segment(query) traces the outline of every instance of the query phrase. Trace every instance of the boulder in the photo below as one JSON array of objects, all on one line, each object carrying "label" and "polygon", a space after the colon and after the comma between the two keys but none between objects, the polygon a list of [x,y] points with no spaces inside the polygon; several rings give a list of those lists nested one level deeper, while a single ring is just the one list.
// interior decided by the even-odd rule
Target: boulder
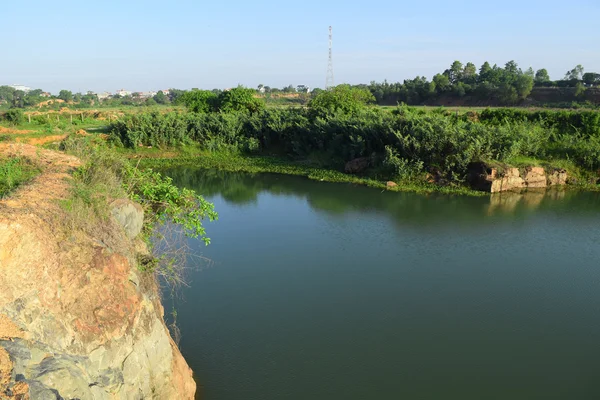
[{"label": "boulder", "polygon": [[389,188],[393,188],[398,186],[395,182],[391,181],[389,181],[386,183],[386,187]]},{"label": "boulder", "polygon": [[369,158],[367,157],[360,157],[362,158],[357,158],[350,161],[345,164],[345,172],[347,173],[354,174],[363,172],[368,168],[369,164]]},{"label": "boulder", "polygon": [[133,239],[141,232],[143,226],[144,216],[143,208],[138,204],[132,201],[125,199],[117,199],[111,203],[110,207],[112,215],[123,228],[128,238]]},{"label": "boulder", "polygon": [[556,169],[550,174],[548,174],[547,179],[547,184],[550,186],[563,185],[567,185],[568,175],[565,169]]},{"label": "boulder", "polygon": [[545,188],[547,185],[547,180],[544,168],[540,167],[527,167],[524,173],[523,179],[527,188]]}]

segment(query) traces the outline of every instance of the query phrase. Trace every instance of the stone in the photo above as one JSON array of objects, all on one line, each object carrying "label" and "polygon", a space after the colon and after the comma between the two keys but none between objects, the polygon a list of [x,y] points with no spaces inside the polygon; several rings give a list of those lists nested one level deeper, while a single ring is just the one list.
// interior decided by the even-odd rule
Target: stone
[{"label": "stone", "polygon": [[542,167],[529,167],[525,170],[523,178],[527,188],[545,188],[547,185],[547,180],[546,176],[545,171]]},{"label": "stone", "polygon": [[386,187],[389,188],[393,188],[398,186],[395,182],[389,181],[386,183]]},{"label": "stone", "polygon": [[567,185],[568,175],[565,169],[556,169],[550,174],[548,174],[547,179],[547,184],[550,186],[563,185]]},{"label": "stone", "polygon": [[110,207],[112,215],[123,228],[129,239],[134,239],[142,230],[144,219],[144,212],[142,207],[138,204],[132,201],[125,199],[117,199],[110,204]]},{"label": "stone", "polygon": [[350,161],[345,164],[345,171],[346,173],[355,174],[363,172],[368,168],[370,162],[368,157],[363,157],[361,158],[357,158]]},{"label": "stone", "polygon": [[[495,193],[506,191],[519,191],[525,187],[525,182],[519,175],[515,176],[512,170],[508,175],[503,176],[505,177],[497,178],[491,181],[491,185],[490,192]],[[515,168],[517,171],[519,170]]]}]

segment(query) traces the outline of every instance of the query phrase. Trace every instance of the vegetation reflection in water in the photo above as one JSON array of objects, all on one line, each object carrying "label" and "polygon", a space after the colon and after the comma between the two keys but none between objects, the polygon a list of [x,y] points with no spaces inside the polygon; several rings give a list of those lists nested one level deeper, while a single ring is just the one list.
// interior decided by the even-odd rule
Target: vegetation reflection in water
[{"label": "vegetation reflection in water", "polygon": [[206,225],[213,242],[207,247],[191,241],[189,246],[211,259],[210,268],[190,271],[190,283],[174,301],[182,336],[181,349],[203,388],[199,394],[204,400],[323,399],[502,399],[599,398],[595,367],[600,356],[597,338],[600,334],[598,286],[600,250],[600,194],[568,190],[480,197],[394,193],[356,185],[319,182],[300,177],[270,174],[248,174],[178,168],[166,171],[177,185],[194,189],[214,203],[220,217],[218,223]]},{"label": "vegetation reflection in water", "polygon": [[[549,208],[554,212],[564,209],[573,209],[575,203],[579,212],[597,213],[600,200],[600,193],[595,192],[583,193],[577,190],[558,188],[537,191],[533,190],[521,193],[511,192],[499,193],[484,197],[477,197],[441,194],[423,194],[388,192],[353,184],[315,182],[303,177],[286,176],[283,180],[280,174],[260,174],[260,179],[256,179],[258,174],[228,172],[216,170],[199,170],[185,167],[167,169],[165,173],[173,178],[179,185],[198,189],[205,196],[210,197],[220,195],[228,202],[239,205],[257,203],[259,194],[267,192],[273,195],[288,195],[305,198],[313,209],[333,214],[367,211],[385,212],[393,216],[397,222],[407,224],[413,222],[419,225],[434,223],[440,219],[464,223],[470,220],[481,221],[481,216],[510,215],[519,218],[539,209]],[[319,190],[313,190],[314,185],[319,185]],[[587,200],[582,203],[582,197]]]}]

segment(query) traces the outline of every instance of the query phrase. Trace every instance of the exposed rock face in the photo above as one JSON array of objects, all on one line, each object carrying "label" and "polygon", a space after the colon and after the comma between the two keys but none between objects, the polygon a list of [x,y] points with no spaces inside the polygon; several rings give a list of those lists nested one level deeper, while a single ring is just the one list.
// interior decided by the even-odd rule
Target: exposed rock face
[{"label": "exposed rock face", "polygon": [[540,167],[528,167],[525,171],[523,177],[526,187],[531,188],[546,188],[547,184],[546,174],[544,168]]},{"label": "exposed rock face", "polygon": [[[196,386],[190,369],[171,339],[163,321],[163,312],[154,278],[136,270],[136,249],[142,245],[130,241],[115,220],[109,220],[95,236],[79,231],[69,231],[61,220],[62,211],[55,200],[66,197],[68,169],[79,164],[76,159],[56,153],[24,146],[19,149],[21,154],[40,151],[40,164],[47,165],[44,174],[6,200],[0,202],[0,399],[193,399]],[[10,151],[3,145],[0,151]]]},{"label": "exposed rock face", "polygon": [[558,170],[554,170],[551,174],[548,174],[548,185],[550,186],[561,185],[566,185],[567,183],[568,176],[566,171],[562,169]]},{"label": "exposed rock face", "polygon": [[491,181],[491,193],[506,191],[520,190],[526,187],[526,183],[523,178],[521,178],[518,168],[508,168],[505,172],[504,176],[498,177],[497,170],[493,169],[493,176],[497,177]]},{"label": "exposed rock face", "polygon": [[472,163],[469,167],[469,174],[468,178],[471,185],[474,189],[495,193],[509,191],[521,191],[527,189],[532,189],[545,188],[549,186],[566,184],[568,177],[566,171],[562,170],[556,170],[547,175],[543,167],[527,167],[523,172],[516,168],[506,168],[501,175],[496,168],[487,167],[484,163]]},{"label": "exposed rock face", "polygon": [[368,168],[369,164],[369,158],[367,157],[363,157],[361,158],[357,158],[350,161],[345,164],[345,172],[348,173],[354,174],[363,172]]},{"label": "exposed rock face", "polygon": [[138,204],[127,199],[118,199],[113,201],[110,206],[112,215],[123,228],[128,238],[133,239],[141,232],[144,220],[144,212],[142,207]]}]

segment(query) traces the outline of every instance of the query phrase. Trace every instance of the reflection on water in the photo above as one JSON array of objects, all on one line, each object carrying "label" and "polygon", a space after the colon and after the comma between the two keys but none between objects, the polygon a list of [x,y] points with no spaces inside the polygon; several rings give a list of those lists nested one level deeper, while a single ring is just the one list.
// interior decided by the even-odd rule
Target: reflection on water
[{"label": "reflection on water", "polygon": [[[193,188],[215,203],[219,221],[205,225],[213,243],[207,247],[192,239],[188,245],[213,261],[213,267],[191,272],[189,285],[175,301],[182,336],[181,350],[203,387],[203,400],[276,400],[451,399],[469,400],[492,399],[600,399],[597,367],[600,354],[600,195],[560,190],[475,197],[394,193],[354,185],[321,183],[299,177],[243,174],[179,168],[167,171],[177,185]],[[165,309],[171,309],[167,295]]]},{"label": "reflection on water", "polygon": [[412,193],[389,192],[352,184],[319,183],[315,188],[316,182],[303,177],[284,176],[275,174],[258,174],[236,173],[213,170],[197,170],[185,168],[174,168],[166,171],[178,184],[195,189],[206,197],[219,195],[230,204],[256,204],[261,193],[293,196],[306,199],[313,209],[331,214],[367,211],[385,212],[393,216],[400,223],[408,224],[439,223],[441,218],[445,221],[457,220],[463,223],[470,220],[482,223],[481,216],[510,215],[521,218],[531,213],[547,210],[558,213],[561,209],[568,210],[576,207],[580,213],[597,213],[600,193],[582,193],[558,187],[547,190],[532,190],[520,193],[508,192],[479,197],[455,196],[440,194],[419,195]]}]

